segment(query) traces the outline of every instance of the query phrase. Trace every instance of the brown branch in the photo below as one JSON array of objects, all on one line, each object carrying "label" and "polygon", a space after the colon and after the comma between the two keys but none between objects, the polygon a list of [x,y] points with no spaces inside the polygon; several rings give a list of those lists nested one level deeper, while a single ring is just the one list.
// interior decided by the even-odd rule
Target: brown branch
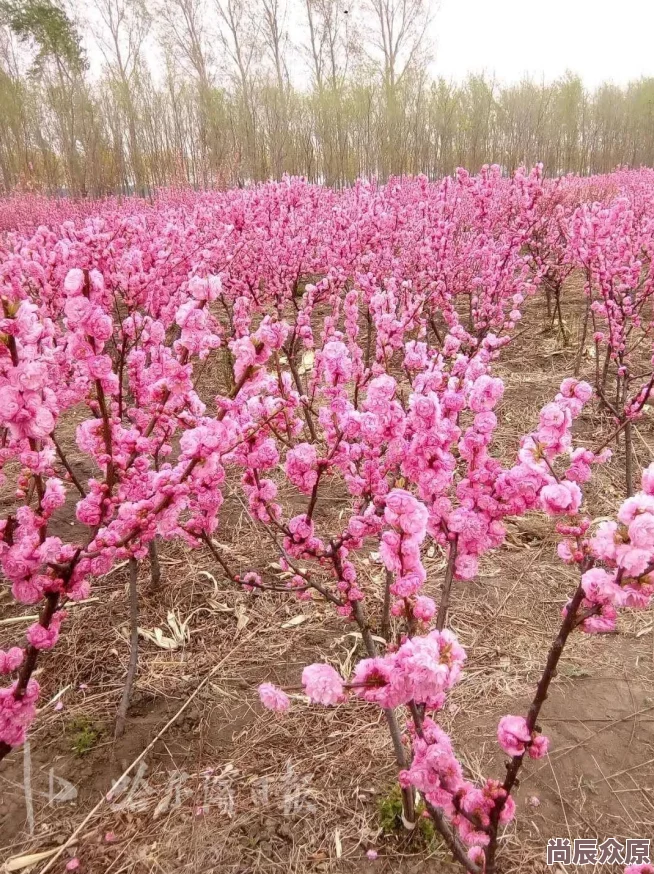
[{"label": "brown branch", "polygon": [[[406,751],[402,742],[402,735],[395,712],[391,707],[383,710],[393,745],[398,767],[404,769],[408,767],[408,761]],[[356,602],[352,605],[353,615],[361,633],[365,648],[370,658],[375,658],[377,654],[377,649],[368,625],[360,602]],[[416,820],[414,793],[412,787],[402,788],[403,810],[404,823],[407,828],[414,829]]]},{"label": "brown branch", "polygon": [[440,604],[438,610],[436,621],[436,629],[440,631],[444,629],[447,618],[450,600],[451,588],[453,580],[458,546],[458,536],[456,536],[450,545],[450,550],[445,574],[444,578]]},{"label": "brown branch", "polygon": [[[287,358],[292,376],[297,390],[300,397],[304,396],[305,394],[296,365],[293,359],[293,354],[287,353]],[[306,423],[311,437],[314,442],[317,440],[317,436],[311,414],[307,405],[301,401],[303,411]]]},{"label": "brown branch", "polygon": [[153,591],[159,588],[161,581],[161,568],[159,560],[157,544],[155,538],[148,543],[148,553],[150,561],[151,579],[150,588]]},{"label": "brown branch", "polygon": [[86,492],[75,474],[62,449],[53,433],[51,436],[58,456],[63,465],[70,477],[72,482],[75,486],[82,497],[86,497]]},{"label": "brown branch", "polygon": [[[548,695],[550,684],[555,676],[558,663],[569,636],[575,626],[579,609],[585,595],[582,583],[580,582],[567,610],[556,637],[550,648],[546,663],[526,718],[527,729],[530,734],[534,731],[541,710]],[[490,840],[487,851],[487,874],[495,874],[496,864],[497,840],[500,816],[506,801],[517,782],[519,772],[523,764],[525,753],[513,757],[507,765],[507,773],[503,785],[506,795],[502,798],[497,800],[491,813],[489,830]]]},{"label": "brown branch", "polygon": [[386,571],[384,585],[384,596],[382,610],[382,615],[380,629],[380,634],[387,642],[390,640],[391,624],[390,620],[391,594],[390,588],[394,580],[394,576],[392,572],[387,569]]},{"label": "brown branch", "polygon": [[138,663],[138,589],[137,585],[138,569],[138,561],[133,557],[129,558],[129,594],[130,616],[130,653],[128,669],[122,696],[117,714],[114,734],[115,740],[124,734],[127,712],[131,699],[132,691]]},{"label": "brown branch", "polygon": [[308,520],[311,521],[315,507],[317,502],[318,492],[321,477],[326,468],[327,461],[319,461],[317,467],[317,476],[311,494],[309,503],[306,514]]}]

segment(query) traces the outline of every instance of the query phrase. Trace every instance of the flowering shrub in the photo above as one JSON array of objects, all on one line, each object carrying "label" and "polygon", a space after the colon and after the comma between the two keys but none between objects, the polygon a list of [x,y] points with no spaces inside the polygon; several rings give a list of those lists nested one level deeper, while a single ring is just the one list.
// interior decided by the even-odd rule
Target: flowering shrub
[{"label": "flowering shrub", "polygon": [[[593,393],[589,384],[566,378],[554,400],[542,409],[537,429],[522,438],[514,466],[506,469],[487,452],[497,422],[491,410],[501,395],[502,383],[483,372],[488,366],[483,343],[478,354],[461,369],[461,382],[440,374],[435,383],[458,397],[449,403],[449,415],[443,415],[438,392],[429,392],[430,406],[424,405],[423,417],[458,447],[444,467],[437,492],[423,487],[421,478],[425,470],[414,443],[414,415],[426,394],[415,393],[390,416],[394,385],[388,376],[371,381],[364,409],[372,392],[381,428],[392,419],[399,424],[385,449],[379,437],[370,443],[360,437],[356,452],[379,459],[373,470],[388,471],[393,482],[401,478],[414,487],[422,501],[405,488],[388,488],[388,481],[377,476],[360,488],[357,481],[345,480],[364,505],[341,533],[331,536],[327,547],[306,514],[299,516],[302,533],[284,541],[287,553],[306,562],[332,563],[333,586],[323,580],[317,590],[335,603],[340,613],[354,616],[365,638],[372,619],[366,614],[367,596],[356,575],[354,553],[368,536],[378,537],[380,559],[386,568],[390,610],[402,625],[396,644],[389,637],[385,651],[379,652],[369,635],[366,645],[370,655],[355,666],[350,678],[341,678],[329,664],[315,664],[304,669],[301,682],[310,701],[328,705],[338,704],[348,693],[388,712],[406,707],[412,754],[398,775],[404,790],[419,790],[436,825],[457,858],[470,872],[493,869],[498,828],[512,819],[516,808],[510,794],[525,753],[536,759],[546,754],[549,740],[539,732],[536,721],[563,646],[554,648],[528,716],[503,716],[498,727],[498,744],[513,758],[505,784],[489,779],[481,788],[465,778],[451,741],[434,719],[463,670],[466,654],[452,633],[444,627],[452,580],[468,577],[480,554],[501,544],[505,533],[501,520],[536,508],[562,520],[557,527],[564,537],[559,550],[564,561],[581,563],[584,570],[578,591],[564,612],[562,624],[563,645],[575,627],[590,633],[606,630],[599,618],[608,608],[588,584],[592,540],[584,536],[590,529],[590,520],[581,514],[582,484],[590,478],[592,465],[605,461],[610,453],[572,447],[571,425]],[[449,559],[439,607],[421,592],[427,576],[420,553],[428,533],[448,551]],[[288,709],[289,698],[266,683],[260,689],[261,702],[272,709]],[[433,380],[436,366],[447,367],[442,354],[425,366],[423,375]],[[342,434],[356,436],[361,433],[341,418]],[[466,411],[473,424],[463,431],[456,423]],[[448,441],[439,445],[439,461],[446,459]],[[346,452],[347,438],[342,435],[337,446]],[[313,577],[306,571],[302,579],[311,587]],[[284,528],[282,517],[276,513],[276,524]],[[643,477],[649,484],[654,468]]]},{"label": "flowering shrub", "polygon": [[595,389],[603,405],[615,420],[616,438],[623,430],[625,439],[626,479],[627,495],[633,493],[632,423],[640,418],[654,386],[652,374],[652,320],[650,315],[654,281],[650,268],[654,244],[654,226],[649,208],[649,193],[637,186],[632,186],[608,203],[596,203],[580,205],[571,217],[569,225],[569,262],[582,268],[585,275],[585,291],[587,302],[586,326],[589,317],[593,332],[595,364]]}]

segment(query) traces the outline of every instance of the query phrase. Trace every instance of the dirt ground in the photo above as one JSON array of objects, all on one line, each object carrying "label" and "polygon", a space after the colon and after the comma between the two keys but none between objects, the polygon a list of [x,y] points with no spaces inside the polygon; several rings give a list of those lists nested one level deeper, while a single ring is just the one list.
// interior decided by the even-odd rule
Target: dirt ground
[{"label": "dirt ground", "polygon": [[[141,567],[140,625],[149,635],[141,638],[139,672],[125,736],[114,744],[113,723],[128,663],[126,567],[119,567],[95,583],[92,603],[72,606],[64,635],[41,665],[42,705],[26,750],[15,750],[0,766],[0,859],[14,859],[5,870],[62,871],[72,856],[80,859],[80,871],[142,874],[195,872],[398,872],[434,874],[456,870],[441,845],[422,828],[410,835],[382,828],[395,809],[393,752],[382,718],[370,725],[370,710],[353,701],[332,709],[307,706],[299,695],[285,716],[262,711],[255,688],[265,680],[297,688],[303,664],[324,659],[346,671],[361,653],[360,636],[326,604],[267,593],[255,596],[233,590],[207,552],[163,545],[160,555],[164,578],[160,591],[148,591],[148,567]],[[551,740],[549,756],[526,766],[517,795],[517,817],[502,839],[502,871],[508,874],[544,873],[547,838],[654,838],[654,625],[652,612],[623,611],[615,636],[572,636],[539,724]],[[524,712],[558,625],[561,608],[576,585],[575,571],[558,562],[553,526],[544,516],[534,514],[512,524],[506,546],[484,560],[478,579],[453,590],[450,624],[468,651],[467,669],[441,716],[471,776],[502,776],[504,759],[494,737],[500,715]],[[543,300],[532,300],[524,320],[525,332],[505,352],[496,370],[508,386],[498,414],[501,452],[513,456],[519,435],[536,424],[538,408],[555,394],[562,377],[572,374],[581,303],[578,288],[570,286],[563,306],[570,340],[565,345],[555,330],[543,331]],[[238,568],[264,566],[275,558],[264,534],[252,527],[236,494],[225,503],[217,541]],[[595,514],[609,514],[625,491],[621,449],[587,488],[587,504]],[[0,588],[0,646],[14,642],[28,623],[27,611],[17,611],[8,593]],[[612,425],[591,403],[576,432],[587,445],[596,447]],[[637,427],[635,449],[641,467],[650,462],[654,440],[652,412]],[[444,567],[443,555],[432,548],[427,551],[428,593],[437,598]],[[320,500],[317,523],[342,510],[343,499],[336,486]],[[17,868],[16,856],[51,852],[30,867]],[[74,833],[75,841],[56,859],[52,852]],[[380,569],[369,561],[360,569],[373,580]],[[595,866],[594,871],[619,871],[619,866]],[[585,356],[583,366],[592,376],[593,360]],[[371,847],[379,853],[374,863],[365,858]],[[113,785],[131,765],[128,777]]]}]

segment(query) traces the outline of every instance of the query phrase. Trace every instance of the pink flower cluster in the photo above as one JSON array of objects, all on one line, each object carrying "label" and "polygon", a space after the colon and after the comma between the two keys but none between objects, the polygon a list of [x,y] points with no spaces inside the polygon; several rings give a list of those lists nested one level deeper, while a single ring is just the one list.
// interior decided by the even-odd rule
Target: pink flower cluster
[{"label": "pink flower cluster", "polygon": [[567,563],[580,565],[582,571],[581,582],[584,596],[581,604],[583,611],[580,627],[588,633],[607,633],[615,630],[618,608],[625,607],[643,609],[651,604],[654,593],[654,462],[642,473],[642,491],[624,501],[618,511],[616,520],[603,520],[592,530],[590,520],[582,519],[578,527],[562,533],[575,535],[575,542],[565,538],[559,545],[559,555]]},{"label": "pink flower cluster", "polygon": [[304,668],[302,674],[302,683],[306,694],[312,702],[329,706],[334,705],[344,700],[344,684],[338,672],[328,664],[313,664]]},{"label": "pink flower cluster", "polygon": [[39,684],[34,680],[30,680],[24,692],[20,698],[15,697],[14,693],[17,687],[17,682],[8,687],[0,689],[0,741],[11,746],[17,746],[24,742],[27,730],[34,717],[39,691]]},{"label": "pink flower cluster", "polygon": [[[591,465],[604,462],[610,457],[610,452],[606,451],[596,455],[591,451],[583,448],[572,450],[572,423],[580,414],[584,405],[592,396],[592,388],[586,383],[571,378],[563,381],[555,400],[541,409],[538,429],[522,439],[519,455],[519,464],[501,485],[517,486],[530,505],[536,495],[541,508],[550,516],[576,516],[580,509],[582,501],[582,494],[579,484],[588,480],[591,474]],[[558,474],[555,469],[558,459],[567,455],[571,457],[572,463]],[[522,487],[516,481],[516,476],[521,478]]]},{"label": "pink flower cluster", "polygon": [[318,478],[317,465],[317,455],[315,447],[308,443],[300,443],[288,451],[286,458],[285,471],[290,481],[303,493],[310,494]]},{"label": "pink flower cluster", "polygon": [[461,839],[470,849],[468,854],[471,860],[483,865],[485,856],[482,848],[488,844],[491,815],[499,798],[505,801],[500,815],[502,825],[510,822],[515,814],[515,804],[497,781],[487,780],[483,786],[479,787],[464,778],[461,765],[455,756],[450,738],[432,719],[426,717],[423,721],[421,733],[412,728],[413,759],[410,768],[401,772],[399,777],[401,785],[415,787],[422,795],[427,803],[442,811],[456,829]]},{"label": "pink flower cluster", "polygon": [[285,692],[274,685],[270,683],[264,683],[259,686],[259,694],[261,702],[267,709],[279,712],[285,712],[290,706],[290,700],[288,696]]},{"label": "pink flower cluster", "polygon": [[[51,604],[87,597],[92,576],[106,573],[117,559],[143,556],[154,537],[181,538],[195,547],[217,529],[226,459],[245,468],[244,489],[252,482],[251,501],[266,509],[275,495],[274,484],[251,472],[276,465],[280,455],[260,420],[277,424],[277,432],[297,428],[292,412],[298,395],[278,399],[257,370],[282,343],[286,332],[268,319],[233,352],[240,382],[234,397],[219,398],[217,411],[210,416],[194,388],[192,358],[199,360],[220,346],[222,329],[204,306],[221,294],[219,278],[194,276],[180,293],[177,273],[155,301],[143,274],[141,288],[110,271],[71,267],[54,260],[57,265],[37,307],[11,272],[2,274],[3,304],[0,350],[0,424],[6,427],[0,462],[15,478],[15,505],[0,523],[0,566],[18,601],[32,605],[47,597]],[[3,691],[3,743],[21,743],[39,689],[25,677]],[[43,652],[55,646],[66,611],[49,609],[25,632],[28,651]],[[86,468],[96,474],[80,481],[67,458],[72,446],[55,439],[60,415],[72,408],[87,413],[78,426],[72,449],[86,457]],[[77,500],[69,505],[79,524],[69,542],[50,532],[50,523],[77,491]],[[25,660],[22,648],[2,652],[0,672],[11,673]],[[116,295],[120,296],[125,316],[119,315]]]},{"label": "pink flower cluster", "polygon": [[11,673],[17,669],[22,664],[24,656],[24,651],[19,647],[13,647],[6,651],[0,650],[0,674],[6,674]]},{"label": "pink flower cluster", "polygon": [[[390,491],[385,499],[384,520],[391,528],[382,534],[380,545],[380,556],[386,568],[396,576],[391,586],[391,592],[399,599],[408,599],[418,594],[426,578],[426,572],[421,560],[420,549],[426,535],[429,515],[426,507],[406,490],[397,488]],[[420,601],[413,602],[414,606],[419,602],[418,611],[425,615],[434,613],[435,606],[431,600],[425,596],[420,596]]]},{"label": "pink flower cluster", "polygon": [[356,696],[384,708],[394,708],[412,701],[418,704],[424,704],[428,709],[437,710],[443,706],[447,692],[459,679],[466,654],[454,635],[448,630],[439,631],[435,630],[424,636],[409,638],[396,651],[386,655],[360,661],[354,671],[352,685]]},{"label": "pink flower cluster", "polygon": [[497,734],[499,744],[506,753],[511,756],[522,756],[526,751],[530,758],[538,759],[542,757],[548,752],[549,742],[547,737],[529,730],[526,719],[522,717],[508,715],[503,717],[499,722]]},{"label": "pink flower cluster", "polygon": [[[386,709],[414,702],[435,710],[440,709],[445,701],[445,694],[459,679],[466,654],[451,631],[431,631],[427,636],[407,639],[395,652],[358,662],[347,688],[357,697]],[[326,664],[315,664],[303,668],[302,684],[311,702],[331,706],[345,701],[346,684],[334,668]],[[274,710],[287,709],[288,700],[280,690],[270,684],[259,686],[260,699],[266,708]]]}]

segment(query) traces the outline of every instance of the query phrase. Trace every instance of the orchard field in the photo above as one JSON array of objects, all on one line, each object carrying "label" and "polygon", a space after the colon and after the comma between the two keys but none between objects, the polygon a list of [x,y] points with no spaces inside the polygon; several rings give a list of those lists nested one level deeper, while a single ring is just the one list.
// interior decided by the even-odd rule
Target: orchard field
[{"label": "orchard field", "polygon": [[540,167],[505,178],[495,166],[474,175],[362,182],[338,192],[297,179],[207,194],[171,190],[149,200],[70,202],[20,196],[0,203],[0,674],[0,858],[8,871],[159,872],[538,872],[567,870],[545,865],[549,838],[595,840],[594,871],[654,872],[626,840],[653,838],[654,724],[654,481],[652,412],[654,305],[654,171],[620,171],[602,177],[545,179]]}]

